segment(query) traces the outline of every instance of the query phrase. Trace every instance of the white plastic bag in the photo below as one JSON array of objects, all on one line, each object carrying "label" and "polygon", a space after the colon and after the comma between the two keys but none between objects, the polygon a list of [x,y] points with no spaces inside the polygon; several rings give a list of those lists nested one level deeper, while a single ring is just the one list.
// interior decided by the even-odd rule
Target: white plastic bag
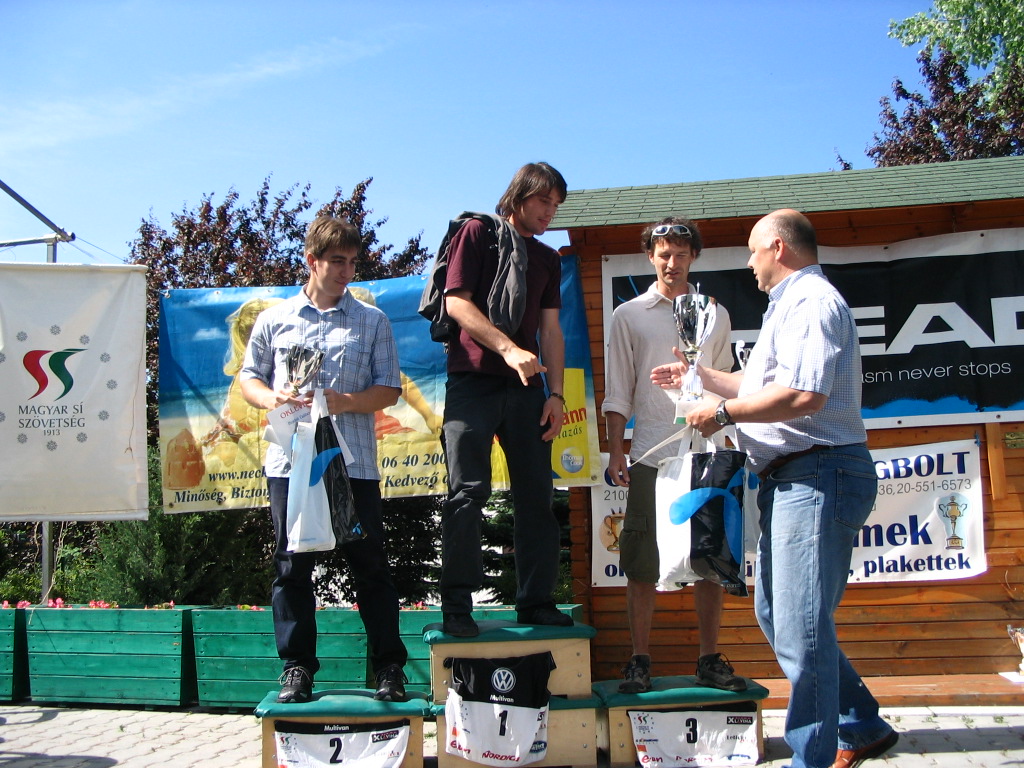
[{"label": "white plastic bag", "polygon": [[311,410],[311,421],[297,423],[292,444],[292,459],[287,504],[288,551],[294,553],[332,551],[338,544],[364,537],[355,512],[345,464],[353,457],[328,412],[323,390],[316,390]]},{"label": "white plastic bag", "polygon": [[[744,544],[744,502],[748,472],[745,453],[725,447],[725,437],[730,435],[730,431],[718,432],[711,441],[705,441],[691,428],[686,429],[680,442],[679,454],[660,462],[656,484],[656,527],[660,569],[657,588],[662,591],[671,591],[698,580],[709,580],[720,584],[731,594],[746,596]],[[735,442],[734,429],[730,437]]]}]

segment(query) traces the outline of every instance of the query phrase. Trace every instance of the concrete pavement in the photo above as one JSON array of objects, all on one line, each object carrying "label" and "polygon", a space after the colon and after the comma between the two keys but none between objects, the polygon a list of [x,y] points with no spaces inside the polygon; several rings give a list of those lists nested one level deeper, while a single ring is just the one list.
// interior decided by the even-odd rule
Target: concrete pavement
[{"label": "concrete pavement", "polygon": [[[261,768],[260,721],[252,715],[220,713],[202,709],[163,711],[131,709],[36,706],[32,704],[0,705],[0,768],[133,768],[202,766],[206,768]],[[883,714],[900,734],[900,742],[885,757],[865,763],[865,768],[1001,768],[1024,767],[1024,701],[1020,707],[932,707],[883,709]],[[782,738],[784,711],[767,709],[763,714],[767,761],[760,765],[777,768],[787,765],[790,753]],[[429,764],[436,751],[433,723],[428,723],[425,751]]]}]

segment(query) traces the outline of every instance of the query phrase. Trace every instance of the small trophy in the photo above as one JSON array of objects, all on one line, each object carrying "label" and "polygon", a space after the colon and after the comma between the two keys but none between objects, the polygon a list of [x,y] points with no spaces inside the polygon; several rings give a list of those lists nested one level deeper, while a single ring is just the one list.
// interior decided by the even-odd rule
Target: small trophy
[{"label": "small trophy", "polygon": [[[1023,657],[1024,655],[1024,627],[1014,627],[1011,625],[1007,625],[1007,630],[1010,637],[1017,645]],[[1022,661],[1019,666],[1020,675],[1024,675],[1024,661]]]},{"label": "small trophy", "polygon": [[687,372],[684,376],[681,389],[683,401],[698,401],[703,395],[703,387],[697,372],[697,364],[702,355],[701,346],[707,342],[715,322],[716,312],[716,301],[711,297],[700,294],[698,285],[696,293],[675,297],[673,304],[673,312],[677,330],[682,341],[682,352],[689,365]]},{"label": "small trophy", "polygon": [[944,504],[941,503],[937,504],[941,516],[945,518],[949,521],[948,527],[950,535],[946,540],[946,549],[953,550],[959,550],[964,549],[964,541],[962,537],[957,534],[956,530],[958,521],[964,514],[967,507],[965,500],[957,494],[954,494],[949,497],[948,503]]},{"label": "small trophy", "polygon": [[301,387],[310,381],[322,365],[324,358],[323,351],[309,347],[298,345],[294,345],[288,349],[285,358],[285,363],[288,379],[287,383],[293,396],[299,395]]}]

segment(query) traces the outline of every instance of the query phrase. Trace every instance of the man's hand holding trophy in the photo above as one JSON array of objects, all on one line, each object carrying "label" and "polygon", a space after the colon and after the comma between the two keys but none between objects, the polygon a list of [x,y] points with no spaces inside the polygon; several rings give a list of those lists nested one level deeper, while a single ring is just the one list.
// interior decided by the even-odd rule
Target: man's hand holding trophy
[{"label": "man's hand holding trophy", "polygon": [[717,305],[714,298],[700,293],[699,283],[696,292],[676,297],[673,301],[673,313],[676,327],[682,343],[680,350],[686,360],[688,367],[682,379],[679,398],[676,403],[675,423],[680,424],[685,423],[687,414],[703,397],[703,386],[697,370],[697,366],[703,354],[702,347],[709,339],[716,320]]},{"label": "man's hand holding trophy", "polygon": [[[324,351],[302,345],[292,345],[286,352],[284,362],[287,378],[285,386],[293,397],[297,397],[301,394],[303,387],[313,379],[324,361]],[[292,435],[298,422],[309,420],[311,411],[309,405],[296,405],[292,403],[285,403],[267,413],[267,425],[264,435],[265,439],[278,444],[290,453]]]}]

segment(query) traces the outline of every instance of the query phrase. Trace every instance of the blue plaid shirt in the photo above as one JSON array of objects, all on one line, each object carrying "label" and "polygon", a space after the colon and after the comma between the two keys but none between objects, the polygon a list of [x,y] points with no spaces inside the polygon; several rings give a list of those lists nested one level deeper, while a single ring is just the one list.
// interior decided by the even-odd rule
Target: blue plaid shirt
[{"label": "blue plaid shirt", "polygon": [[[297,344],[325,351],[325,358],[319,371],[303,389],[331,389],[344,393],[360,392],[374,385],[401,388],[397,349],[389,320],[381,310],[357,300],[347,290],[335,307],[322,311],[317,309],[302,291],[297,295],[263,311],[258,317],[249,341],[240,375],[242,379],[258,379],[275,391],[283,389],[288,379],[284,361],[287,350]],[[351,478],[380,480],[376,451],[375,414],[342,413],[333,416],[355,459],[347,468]],[[282,448],[270,442],[265,459],[266,474],[272,477],[287,477],[291,468]]]},{"label": "blue plaid shirt", "polygon": [[772,382],[792,389],[823,394],[828,398],[823,409],[811,415],[777,423],[742,423],[738,425],[740,447],[750,455],[752,465],[757,472],[778,456],[807,449],[815,445],[844,445],[866,441],[866,433],[861,415],[862,370],[857,331],[852,313],[844,299],[825,277],[819,265],[811,265],[789,276],[769,292],[770,301],[758,339],[751,353],[739,391],[740,396],[756,392]]}]

